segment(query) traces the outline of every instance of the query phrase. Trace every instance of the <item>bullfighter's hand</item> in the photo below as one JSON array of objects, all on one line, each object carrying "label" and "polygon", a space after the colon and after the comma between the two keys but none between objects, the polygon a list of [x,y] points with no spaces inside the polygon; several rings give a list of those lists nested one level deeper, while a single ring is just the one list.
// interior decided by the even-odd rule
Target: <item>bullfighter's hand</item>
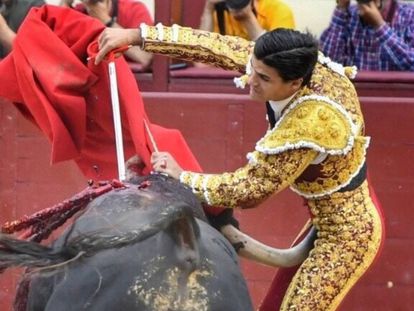
[{"label": "bullfighter's hand", "polygon": [[130,29],[116,28],[106,28],[101,34],[98,39],[98,45],[99,51],[95,59],[95,65],[98,65],[105,57],[109,53],[113,50],[124,46],[141,45],[141,36],[140,29],[136,29],[134,28]]},{"label": "bullfighter's hand", "polygon": [[153,167],[153,170],[157,172],[164,173],[178,180],[183,170],[178,164],[174,158],[172,157],[170,153],[166,152],[153,152],[151,158],[151,163]]}]

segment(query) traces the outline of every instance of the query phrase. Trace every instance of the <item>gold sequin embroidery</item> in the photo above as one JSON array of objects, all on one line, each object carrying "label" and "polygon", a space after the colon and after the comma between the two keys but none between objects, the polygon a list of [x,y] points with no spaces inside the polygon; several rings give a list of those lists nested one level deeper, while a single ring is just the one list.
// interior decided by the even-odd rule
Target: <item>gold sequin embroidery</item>
[{"label": "gold sequin embroidery", "polygon": [[193,29],[186,27],[178,27],[178,41],[172,41],[172,27],[162,26],[162,40],[160,40],[160,32],[157,26],[148,26],[146,38],[145,37],[143,47],[145,51],[158,54],[162,54],[181,59],[196,62],[202,62],[210,64],[226,69],[240,71],[244,71],[250,54],[255,43],[241,38],[230,36],[225,36],[215,33]]},{"label": "gold sequin embroidery", "polygon": [[318,151],[334,154],[344,154],[349,150],[353,143],[353,139],[356,133],[356,128],[345,110],[341,111],[341,107],[327,98],[315,96],[304,96],[295,101],[272,130],[267,133],[256,145],[256,150],[266,153],[278,153],[290,149],[304,147],[312,148]]},{"label": "gold sequin embroidery", "polygon": [[373,261],[379,249],[381,243],[383,226],[378,212],[369,196],[367,182],[364,182],[361,186],[351,192],[337,193],[322,199],[307,201],[313,216],[313,225],[318,229],[318,237],[315,242],[315,246],[297,272],[289,287],[280,310],[321,311],[335,310],[350,289],[368,268]]},{"label": "gold sequin embroidery", "polygon": [[301,180],[300,182],[296,181],[291,187],[292,190],[305,197],[309,198],[326,195],[330,194],[344,187],[349,184],[354,176],[358,173],[365,161],[366,155],[366,150],[368,146],[369,138],[360,136],[355,139],[354,146],[351,151],[344,156],[329,156],[320,164],[321,168],[322,176],[318,176],[314,180],[310,181]]},{"label": "gold sequin embroidery", "polygon": [[289,151],[275,155],[267,155],[256,151],[250,156],[255,159],[248,164],[232,173],[214,174],[203,174],[188,172],[182,173],[180,180],[192,188],[194,193],[201,199],[211,205],[217,206],[249,208],[256,205],[273,193],[280,191],[290,185],[316,157],[317,152],[305,149],[298,149]]}]

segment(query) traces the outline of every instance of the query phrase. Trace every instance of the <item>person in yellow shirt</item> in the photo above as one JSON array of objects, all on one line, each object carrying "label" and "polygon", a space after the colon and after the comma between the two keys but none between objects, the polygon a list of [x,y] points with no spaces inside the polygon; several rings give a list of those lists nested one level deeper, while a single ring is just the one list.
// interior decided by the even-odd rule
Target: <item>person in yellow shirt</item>
[{"label": "person in yellow shirt", "polygon": [[295,28],[294,17],[292,12],[289,6],[280,0],[206,0],[200,23],[200,29],[204,30],[217,32],[223,35],[229,35],[241,37],[250,40],[255,40],[265,32],[278,28]]}]

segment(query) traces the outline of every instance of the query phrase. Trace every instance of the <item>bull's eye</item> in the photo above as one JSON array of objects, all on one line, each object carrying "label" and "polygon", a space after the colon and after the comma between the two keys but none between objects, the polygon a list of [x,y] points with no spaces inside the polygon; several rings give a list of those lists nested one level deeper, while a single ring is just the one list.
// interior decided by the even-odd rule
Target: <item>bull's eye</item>
[{"label": "bull's eye", "polygon": [[151,184],[151,182],[147,180],[148,181],[144,181],[138,185],[138,189],[144,189],[150,186]]}]

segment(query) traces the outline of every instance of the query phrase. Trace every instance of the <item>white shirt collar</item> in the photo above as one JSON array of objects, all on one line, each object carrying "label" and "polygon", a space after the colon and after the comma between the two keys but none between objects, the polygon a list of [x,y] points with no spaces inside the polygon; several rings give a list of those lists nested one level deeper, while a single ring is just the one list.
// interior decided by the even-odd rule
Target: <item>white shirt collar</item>
[{"label": "white shirt collar", "polygon": [[285,108],[296,94],[297,92],[294,93],[294,94],[287,98],[282,100],[276,101],[269,100],[269,103],[271,107],[274,112],[275,118],[277,120],[280,118],[282,110]]}]

